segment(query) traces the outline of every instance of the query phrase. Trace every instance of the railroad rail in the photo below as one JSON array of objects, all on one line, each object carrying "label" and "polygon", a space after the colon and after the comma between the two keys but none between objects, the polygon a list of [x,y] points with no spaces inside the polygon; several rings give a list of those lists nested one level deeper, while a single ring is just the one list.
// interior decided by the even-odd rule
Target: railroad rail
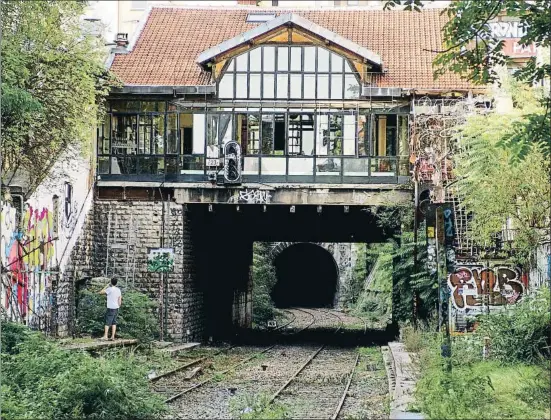
[{"label": "railroad rail", "polygon": [[[315,350],[308,358],[270,398],[268,404],[272,404],[292,382],[296,380],[299,376],[326,347],[325,344]],[[357,354],[350,370],[349,370],[347,382],[336,407],[330,418],[333,420],[337,419],[346,399],[347,394],[351,384],[355,370],[359,360],[360,355]],[[334,333],[338,333],[343,327],[344,323],[340,315],[328,310],[320,309],[316,309],[316,311],[325,313],[337,318],[339,322],[338,326]]]},{"label": "railroad rail", "polygon": [[[224,370],[216,372],[207,378],[171,396],[165,400],[165,403],[169,403],[198,388],[210,382],[219,376],[235,370],[241,366],[255,359],[276,347],[276,345],[272,345],[259,351]],[[157,382],[159,379],[169,377],[185,369],[192,367],[226,351],[229,351],[237,346],[231,346],[217,352],[212,355],[203,357],[184,364],[172,370],[150,379],[151,383]],[[293,334],[299,334],[315,324],[316,320],[315,316],[309,312],[298,308],[293,308],[293,311],[297,311],[305,313],[309,315],[311,319],[307,324],[297,331],[293,332]],[[297,320],[297,316],[291,311],[285,311],[290,313],[294,316],[290,321],[274,329],[274,331],[281,330],[287,327]]]}]

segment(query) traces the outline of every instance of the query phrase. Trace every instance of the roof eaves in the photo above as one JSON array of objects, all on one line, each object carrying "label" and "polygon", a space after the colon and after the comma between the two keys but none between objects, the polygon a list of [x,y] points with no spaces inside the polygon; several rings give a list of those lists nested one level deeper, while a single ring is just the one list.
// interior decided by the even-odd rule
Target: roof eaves
[{"label": "roof eaves", "polygon": [[207,94],[212,94],[216,93],[216,85],[174,85],[176,86],[168,85],[126,85],[119,88],[113,89],[113,93],[122,94],[154,95],[194,94],[198,94],[202,95]]}]

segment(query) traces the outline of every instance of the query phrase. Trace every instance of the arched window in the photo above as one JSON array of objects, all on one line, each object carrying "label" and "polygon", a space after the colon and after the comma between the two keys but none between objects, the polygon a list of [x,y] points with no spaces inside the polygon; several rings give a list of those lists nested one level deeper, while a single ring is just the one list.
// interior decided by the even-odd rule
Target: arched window
[{"label": "arched window", "polygon": [[306,46],[279,46],[265,45],[250,50],[232,59],[219,83],[217,96],[221,99],[248,99],[315,100],[334,99],[338,100],[359,98],[360,86],[355,73],[347,60],[341,56],[322,47]]}]

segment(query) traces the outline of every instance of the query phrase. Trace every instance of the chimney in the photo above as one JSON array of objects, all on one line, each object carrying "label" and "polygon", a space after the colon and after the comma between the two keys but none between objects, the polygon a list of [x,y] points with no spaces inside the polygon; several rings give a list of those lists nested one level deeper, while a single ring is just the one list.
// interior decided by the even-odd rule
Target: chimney
[{"label": "chimney", "polygon": [[126,49],[129,43],[128,38],[128,34],[126,33],[117,33],[116,37],[115,42],[117,49]]}]

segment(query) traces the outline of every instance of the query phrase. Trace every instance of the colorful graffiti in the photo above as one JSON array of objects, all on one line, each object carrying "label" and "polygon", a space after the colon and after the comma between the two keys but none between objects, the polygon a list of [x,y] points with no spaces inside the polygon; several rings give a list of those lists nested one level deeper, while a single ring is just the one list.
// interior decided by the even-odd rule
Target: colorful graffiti
[{"label": "colorful graffiti", "polygon": [[480,309],[485,306],[500,306],[508,304],[513,304],[519,301],[525,292],[526,284],[526,276],[521,275],[521,271],[516,267],[504,266],[496,266],[491,268],[480,266],[461,266],[456,269],[454,273],[448,276],[448,286],[450,290],[453,305],[457,310]]},{"label": "colorful graffiti", "polygon": [[56,239],[53,214],[46,208],[38,209],[26,204],[20,225],[17,227],[17,210],[7,201],[2,206],[1,218],[2,228],[1,258],[2,264],[2,307],[11,319],[23,321],[31,325],[41,324],[51,307],[51,270],[55,264],[55,243]]}]

